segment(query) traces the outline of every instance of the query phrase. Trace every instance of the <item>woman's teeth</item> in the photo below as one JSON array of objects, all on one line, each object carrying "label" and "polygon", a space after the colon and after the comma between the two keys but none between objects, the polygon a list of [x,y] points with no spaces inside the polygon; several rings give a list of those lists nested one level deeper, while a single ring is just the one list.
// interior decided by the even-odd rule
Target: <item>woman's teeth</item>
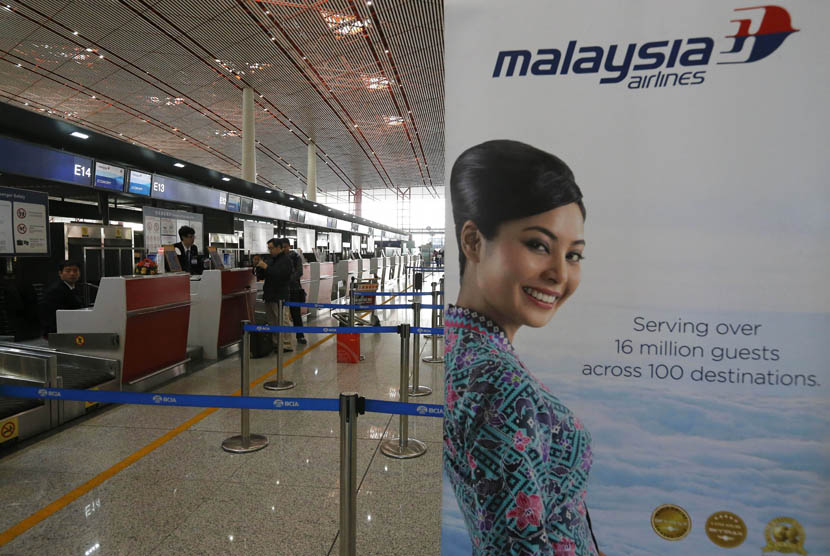
[{"label": "woman's teeth", "polygon": [[545,303],[552,304],[557,300],[557,297],[552,295],[548,295],[531,288],[527,287],[523,287],[524,291],[533,297]]}]

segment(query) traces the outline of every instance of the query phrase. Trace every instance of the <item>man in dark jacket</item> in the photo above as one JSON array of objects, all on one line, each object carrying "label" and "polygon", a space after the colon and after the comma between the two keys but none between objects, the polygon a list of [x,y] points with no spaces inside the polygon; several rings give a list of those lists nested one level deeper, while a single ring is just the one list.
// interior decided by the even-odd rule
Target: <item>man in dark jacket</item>
[{"label": "man in dark jacket", "polygon": [[[269,325],[274,326],[278,324],[278,301],[288,301],[290,296],[290,289],[289,284],[293,268],[290,259],[283,249],[282,239],[272,238],[267,243],[270,257],[260,261],[257,266],[265,271],[265,280],[263,286],[263,299],[265,303],[267,320]],[[282,334],[283,351],[294,351],[290,338],[290,334]],[[283,307],[282,326],[290,326],[290,313],[287,307]],[[273,341],[275,349],[279,349],[279,334],[273,334]]]},{"label": "man in dark jacket", "polygon": [[[282,240],[283,242],[283,249],[288,255],[292,263],[293,270],[290,280],[290,301],[299,302],[306,302],[305,293],[301,285],[301,280],[303,273],[303,261],[301,255],[295,251],[291,250],[291,244],[288,238]],[[301,307],[290,307],[291,318],[294,326],[299,327],[303,326]],[[298,332],[296,336],[298,344],[306,344],[307,342],[302,332]]]},{"label": "man in dark jacket", "polygon": [[73,310],[83,308],[83,301],[79,290],[76,285],[80,277],[80,269],[77,262],[68,260],[58,265],[58,272],[59,280],[53,283],[45,290],[42,302],[39,307],[39,311],[42,333],[45,338],[50,333],[57,332],[56,315],[56,310]]}]

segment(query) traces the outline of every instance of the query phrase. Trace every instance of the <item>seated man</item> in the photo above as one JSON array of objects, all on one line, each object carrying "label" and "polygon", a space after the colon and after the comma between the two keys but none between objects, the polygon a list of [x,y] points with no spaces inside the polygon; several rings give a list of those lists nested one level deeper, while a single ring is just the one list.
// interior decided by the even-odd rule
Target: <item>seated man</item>
[{"label": "seated man", "polygon": [[84,305],[80,291],[76,286],[80,276],[80,269],[77,262],[68,260],[58,265],[58,280],[50,285],[44,292],[43,299],[39,307],[42,336],[47,337],[49,333],[57,332],[56,319],[56,311],[81,309]]}]

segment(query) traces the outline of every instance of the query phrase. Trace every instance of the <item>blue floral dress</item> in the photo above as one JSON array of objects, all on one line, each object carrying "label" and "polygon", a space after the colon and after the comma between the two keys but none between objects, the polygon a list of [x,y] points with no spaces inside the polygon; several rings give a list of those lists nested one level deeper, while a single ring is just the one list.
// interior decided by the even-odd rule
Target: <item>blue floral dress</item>
[{"label": "blue floral dress", "polygon": [[499,326],[478,313],[465,308],[450,306],[445,316],[445,351],[446,393],[444,427],[444,467],[451,481],[473,545],[473,554],[479,556],[526,555],[562,556],[597,556],[587,519],[584,501],[592,457],[590,436],[576,417],[543,385],[532,376],[517,357],[513,347]]}]

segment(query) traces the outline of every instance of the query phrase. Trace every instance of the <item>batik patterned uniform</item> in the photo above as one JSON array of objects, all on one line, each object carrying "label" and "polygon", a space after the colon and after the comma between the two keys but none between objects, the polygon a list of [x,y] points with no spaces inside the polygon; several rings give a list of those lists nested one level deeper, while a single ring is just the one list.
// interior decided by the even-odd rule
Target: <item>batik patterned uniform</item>
[{"label": "batik patterned uniform", "polygon": [[528,555],[561,556],[593,556],[597,554],[588,523],[584,501],[592,458],[590,434],[568,409],[527,371],[502,330],[490,320],[469,309],[450,306],[445,318],[446,352],[445,356],[446,388],[444,431],[444,467],[451,481],[473,545],[473,554],[479,556]]}]

